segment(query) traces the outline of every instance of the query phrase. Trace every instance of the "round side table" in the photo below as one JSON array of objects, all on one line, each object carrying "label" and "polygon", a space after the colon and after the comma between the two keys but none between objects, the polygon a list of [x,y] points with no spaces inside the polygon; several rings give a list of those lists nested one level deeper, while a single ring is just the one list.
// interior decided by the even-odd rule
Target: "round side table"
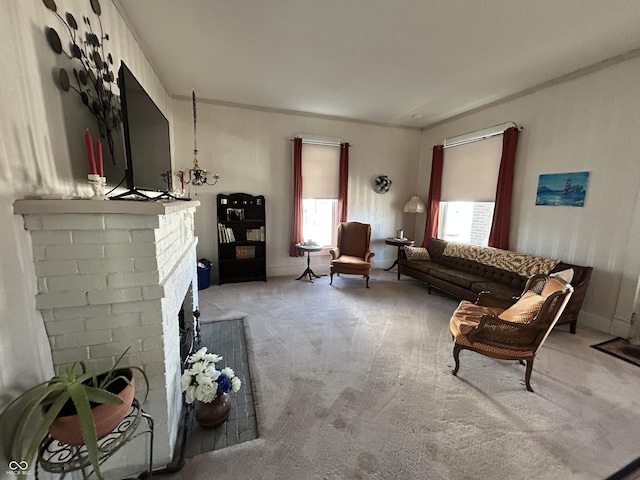
[{"label": "round side table", "polygon": [[300,250],[307,253],[307,269],[295,280],[299,280],[308,275],[310,283],[313,283],[313,278],[320,278],[320,276],[315,274],[310,267],[310,253],[313,252],[321,251],[323,247],[319,246],[312,246],[300,244],[296,244],[295,247]]},{"label": "round side table", "polygon": [[[401,251],[404,246],[413,246],[415,241],[407,239],[389,238],[385,238],[385,244],[395,246],[397,247],[397,257],[393,264],[389,267],[383,270],[388,271],[397,265],[399,260],[401,257]],[[400,275],[398,271],[398,280]]]}]

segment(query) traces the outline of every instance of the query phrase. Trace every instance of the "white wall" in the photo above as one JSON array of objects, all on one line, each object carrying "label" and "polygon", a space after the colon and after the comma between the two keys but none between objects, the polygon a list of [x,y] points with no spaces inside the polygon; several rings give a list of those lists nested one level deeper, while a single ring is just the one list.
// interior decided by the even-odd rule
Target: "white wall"
[{"label": "white wall", "polygon": [[[375,266],[388,266],[396,256],[396,249],[383,244],[399,228],[421,240],[425,215],[412,216],[401,212],[402,205],[416,191],[426,200],[429,185],[431,147],[447,137],[512,120],[525,127],[519,145],[511,242],[513,249],[595,267],[581,320],[603,330],[623,330],[631,315],[640,274],[640,254],[636,248],[640,241],[640,174],[638,125],[640,118],[640,59],[634,59],[456,120],[423,132],[199,103],[198,142],[201,166],[223,175],[219,185],[202,187],[195,198],[203,202],[196,215],[196,234],[200,237],[198,256],[216,260],[215,195],[220,192],[245,192],[267,196],[268,275],[298,275],[304,267],[304,259],[287,257],[291,203],[291,145],[288,139],[297,132],[341,137],[352,144],[349,190],[349,219],[372,223]],[[30,240],[20,216],[13,214],[13,201],[34,194],[88,195],[86,162],[82,134],[89,124],[97,132],[97,126],[75,94],[62,92],[53,81],[58,68],[70,62],[52,52],[44,37],[44,26],[54,26],[65,41],[64,30],[55,16],[39,1],[4,1],[0,21],[0,280],[0,409],[18,392],[51,374],[51,359],[42,319],[35,309],[36,284]],[[107,47],[117,62],[122,57],[173,124],[174,167],[189,167],[193,159],[191,101],[170,100],[133,36],[110,1],[102,0],[102,21],[111,38]],[[535,207],[535,191],[539,174],[579,170],[591,171],[585,208]],[[58,0],[59,9],[72,12],[81,24],[82,14],[94,18],[88,0]],[[395,182],[387,195],[376,194],[371,187],[374,177],[385,173]],[[324,269],[329,265],[326,256],[315,259]]]},{"label": "white wall", "polygon": [[[45,26],[53,26],[65,45],[67,41],[64,28],[55,15],[39,1],[3,1],[0,20],[0,193],[0,327],[0,410],[18,393],[52,374],[51,356],[42,318],[35,308],[36,282],[30,238],[24,228],[22,216],[13,214],[13,203],[17,199],[36,194],[90,195],[86,182],[87,166],[83,138],[84,130],[88,127],[97,135],[97,124],[75,93],[62,91],[53,80],[60,67],[71,65],[70,61],[54,53],[47,44],[44,32]],[[105,31],[111,35],[105,49],[111,52],[117,65],[123,57],[167,116],[171,116],[169,98],[127,27],[111,2],[102,0],[102,18]],[[71,12],[82,27],[82,15],[95,19],[89,2],[84,0],[58,0],[59,13]]]},{"label": "white wall", "polygon": [[[15,199],[38,195],[90,196],[92,192],[86,183],[87,168],[83,134],[88,126],[97,137],[97,124],[74,92],[63,92],[54,80],[60,67],[74,65],[71,61],[54,53],[47,44],[44,33],[46,25],[54,27],[66,45],[65,30],[55,15],[40,2],[6,2],[0,17],[0,101],[0,225],[0,359],[0,410],[18,393],[52,374],[51,355],[42,318],[35,308],[36,282],[30,237],[24,228],[22,216],[12,213]],[[196,219],[196,232],[200,237],[199,256],[216,260],[215,195],[219,192],[245,192],[266,195],[268,218],[268,274],[298,275],[303,269],[303,259],[287,257],[291,198],[291,143],[287,140],[296,132],[342,137],[352,144],[349,195],[349,219],[372,223],[376,265],[386,266],[395,259],[396,248],[384,245],[383,239],[394,234],[397,227],[412,234],[412,218],[400,212],[403,205],[413,192],[420,148],[420,132],[339,121],[203,104],[199,105],[198,141],[201,165],[223,175],[221,182],[215,187],[203,187],[196,198],[203,202]],[[192,122],[190,101],[171,100],[112,2],[103,0],[101,17],[105,31],[111,35],[105,49],[111,52],[117,65],[122,58],[168,118],[172,126],[174,166],[189,167],[192,161]],[[83,14],[96,21],[88,0],[58,0],[59,13],[71,12],[82,26]],[[387,175],[395,182],[387,195],[377,195],[372,188],[373,178],[381,174]],[[329,266],[327,256],[318,259],[324,269]]]},{"label": "white wall", "polygon": [[[402,213],[402,207],[414,192],[415,180],[419,156],[420,132],[415,130],[368,125],[359,123],[247,109],[202,102],[197,103],[197,138],[199,165],[212,173],[218,171],[222,177],[216,186],[190,187],[191,197],[202,202],[196,213],[196,233],[199,238],[198,255],[214,261],[214,281],[216,281],[217,241],[216,194],[240,192],[265,196],[267,220],[267,276],[284,275],[298,276],[305,269],[305,259],[288,257],[292,192],[292,143],[288,140],[298,132],[324,136],[341,137],[352,145],[350,149],[348,219],[372,224],[372,249],[375,253],[374,267],[390,266],[397,254],[396,248],[384,245],[384,238],[395,236],[396,228],[404,228],[407,236],[413,235],[413,217]],[[176,168],[189,168],[193,160],[193,125],[191,100],[176,100],[173,108],[176,128],[175,161]],[[382,174],[388,175],[393,183],[388,194],[378,194],[372,189],[374,178]],[[317,272],[328,272],[329,256],[325,254],[312,259],[312,265],[317,265]]]},{"label": "white wall", "polygon": [[[431,168],[431,147],[446,138],[512,120],[524,128],[519,140],[516,162],[510,249],[560,259],[570,263],[593,266],[594,270],[581,315],[581,322],[616,335],[626,336],[634,304],[640,270],[638,193],[640,189],[640,137],[638,133],[640,121],[640,59],[636,58],[460,118],[423,132],[418,187],[419,192],[426,198]],[[584,208],[534,206],[539,174],[568,172],[589,170],[590,174]],[[424,214],[415,224],[424,228]]]}]

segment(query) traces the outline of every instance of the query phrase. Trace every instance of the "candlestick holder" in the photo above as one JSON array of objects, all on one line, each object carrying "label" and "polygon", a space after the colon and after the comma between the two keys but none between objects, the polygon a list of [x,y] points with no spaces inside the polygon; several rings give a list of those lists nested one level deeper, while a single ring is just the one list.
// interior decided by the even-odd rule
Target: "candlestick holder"
[{"label": "candlestick holder", "polygon": [[106,177],[102,177],[96,174],[88,174],[88,181],[93,191],[93,196],[90,198],[93,200],[106,200],[107,198],[105,194]]}]

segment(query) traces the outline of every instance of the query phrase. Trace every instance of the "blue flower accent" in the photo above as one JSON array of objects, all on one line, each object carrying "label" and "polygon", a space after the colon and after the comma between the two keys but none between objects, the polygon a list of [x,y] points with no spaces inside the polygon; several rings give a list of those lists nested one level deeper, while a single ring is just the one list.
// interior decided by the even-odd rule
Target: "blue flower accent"
[{"label": "blue flower accent", "polygon": [[227,393],[231,390],[232,385],[230,380],[225,374],[221,374],[218,378],[217,380],[218,386],[217,392],[218,394]]}]

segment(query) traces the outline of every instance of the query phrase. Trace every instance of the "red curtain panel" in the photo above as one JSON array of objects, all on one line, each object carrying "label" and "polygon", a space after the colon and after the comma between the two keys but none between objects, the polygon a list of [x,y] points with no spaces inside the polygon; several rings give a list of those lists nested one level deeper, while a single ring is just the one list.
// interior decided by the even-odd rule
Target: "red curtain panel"
[{"label": "red curtain panel", "polygon": [[441,185],[442,179],[444,150],[442,145],[437,145],[433,147],[432,160],[432,165],[429,192],[427,203],[427,216],[422,246],[425,247],[431,238],[436,238],[438,233],[438,221],[441,192]]},{"label": "red curtain panel", "polygon": [[488,246],[508,250],[509,245],[510,220],[514,175],[516,150],[518,141],[519,132],[517,128],[513,127],[504,131],[502,154],[497,186],[495,200],[495,204],[493,218],[488,242]]},{"label": "red curtain panel", "polygon": [[290,241],[290,247],[289,256],[294,257],[304,256],[304,252],[296,248],[295,244],[303,241],[302,224],[302,214],[303,214],[302,199],[302,139],[297,137],[292,141],[294,142],[293,163],[293,191],[292,214]]}]

